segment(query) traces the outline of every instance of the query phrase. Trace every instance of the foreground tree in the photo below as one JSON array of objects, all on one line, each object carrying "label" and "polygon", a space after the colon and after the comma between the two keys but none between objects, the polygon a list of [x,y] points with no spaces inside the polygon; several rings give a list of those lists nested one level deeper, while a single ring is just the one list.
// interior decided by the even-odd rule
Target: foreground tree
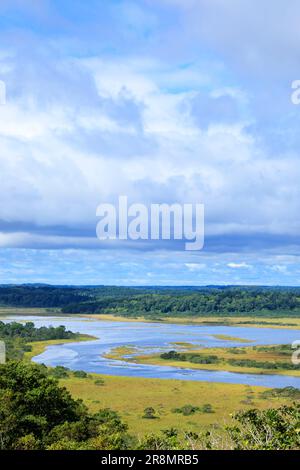
[{"label": "foreground tree", "polygon": [[277,409],[259,410],[255,409],[238,413],[235,417],[238,423],[236,426],[228,428],[229,434],[234,444],[234,448],[238,450],[291,450],[300,448],[300,404],[295,404],[292,406],[283,406]]},{"label": "foreground tree", "polygon": [[72,448],[113,448],[118,449],[127,448],[130,437],[126,434],[127,428],[121,421],[117,414],[108,410],[100,410],[97,414],[91,415],[81,400],[75,400],[65,388],[59,386],[57,380],[49,375],[46,367],[38,365],[33,365],[15,361],[10,361],[6,364],[0,366],[0,449],[39,449],[55,447],[62,448],[61,441],[68,441]]}]

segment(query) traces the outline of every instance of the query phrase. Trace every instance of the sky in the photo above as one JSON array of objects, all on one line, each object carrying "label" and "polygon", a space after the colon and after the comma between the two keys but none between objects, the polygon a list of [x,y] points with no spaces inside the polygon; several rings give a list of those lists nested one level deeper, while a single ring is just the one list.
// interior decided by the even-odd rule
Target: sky
[{"label": "sky", "polygon": [[[0,0],[0,79],[6,85],[6,104],[0,104],[0,283],[40,282],[58,284],[175,285],[239,284],[300,285],[300,107],[291,102],[292,82],[300,78],[300,3],[296,0],[242,0],[88,0]],[[107,242],[96,239],[96,208],[100,203],[114,203],[120,195],[126,195],[131,203],[200,203],[205,205],[205,245],[202,251],[184,251],[182,244],[172,240],[140,242],[113,240]]]}]

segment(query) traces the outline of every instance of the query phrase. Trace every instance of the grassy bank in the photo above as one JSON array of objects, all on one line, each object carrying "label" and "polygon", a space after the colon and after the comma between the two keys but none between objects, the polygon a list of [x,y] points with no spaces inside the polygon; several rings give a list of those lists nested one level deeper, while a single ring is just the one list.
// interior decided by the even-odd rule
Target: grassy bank
[{"label": "grassy bank", "polygon": [[75,314],[69,313],[67,314],[61,313],[60,309],[40,308],[1,307],[0,308],[0,317],[17,315],[32,316],[56,316],[64,318],[77,317],[81,320],[84,318],[91,320],[130,322],[169,323],[194,325],[214,325],[255,327],[264,328],[277,328],[300,329],[300,318],[290,317],[283,313],[282,317],[271,318],[267,317],[243,316],[230,315],[222,316],[208,316],[182,317],[163,317],[163,313],[159,318],[152,318],[140,316],[132,317],[109,314]]},{"label": "grassy bank", "polygon": [[81,317],[92,319],[96,319],[104,321],[139,322],[184,324],[193,325],[212,325],[216,326],[220,325],[229,326],[257,327],[262,328],[277,328],[300,329],[300,318],[289,317],[271,318],[257,318],[249,316],[244,316],[240,317],[236,316],[229,316],[219,317],[213,316],[185,317],[170,317],[151,319],[141,316],[133,318],[109,314],[82,314]]},{"label": "grassy bank", "polygon": [[[266,374],[278,374],[285,375],[300,376],[300,367],[298,366],[291,370],[285,370],[284,363],[291,363],[291,357],[293,350],[287,350],[283,353],[280,349],[283,346],[278,345],[274,346],[262,346],[264,347],[251,346],[236,348],[212,348],[192,349],[188,348],[188,353],[203,356],[215,356],[217,363],[195,363],[188,361],[184,361],[162,358],[159,354],[145,355],[141,354],[130,359],[132,361],[142,364],[152,364],[162,366],[168,366],[193,369],[212,370],[223,370],[231,372],[243,373]],[[233,365],[230,361],[241,362],[252,361],[258,364],[268,364],[269,367],[259,367],[243,365]],[[115,359],[124,359],[124,354],[120,351],[113,350],[108,354]],[[269,364],[276,363],[278,367],[271,369]],[[284,364],[281,369],[280,364]]]},{"label": "grassy bank", "polygon": [[27,361],[31,361],[32,358],[44,352],[47,347],[52,345],[56,345],[70,343],[93,340],[98,338],[88,335],[79,334],[75,336],[77,337],[76,338],[68,339],[60,339],[44,341],[38,341],[27,343],[31,346],[31,351],[28,351],[24,353],[24,360]]}]

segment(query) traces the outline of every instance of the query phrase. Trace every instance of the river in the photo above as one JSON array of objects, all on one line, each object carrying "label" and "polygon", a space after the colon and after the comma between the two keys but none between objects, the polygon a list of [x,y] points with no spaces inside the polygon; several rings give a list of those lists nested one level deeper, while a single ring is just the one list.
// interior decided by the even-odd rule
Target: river
[{"label": "river", "polygon": [[281,387],[292,386],[300,388],[300,377],[273,375],[238,373],[223,371],[212,371],[152,365],[145,365],[105,358],[103,355],[116,347],[125,345],[137,347],[140,353],[149,353],[165,351],[175,348],[173,342],[184,342],[191,343],[198,347],[232,347],[248,345],[237,340],[230,340],[218,339],[213,335],[224,335],[251,340],[249,345],[290,344],[294,341],[300,339],[300,331],[282,328],[278,329],[249,327],[215,326],[172,324],[138,322],[104,321],[77,316],[60,317],[20,316],[7,317],[4,321],[33,321],[36,327],[54,325],[52,326],[64,325],[70,331],[92,335],[100,339],[84,342],[76,342],[50,346],[41,354],[32,359],[36,362],[51,366],[61,365],[74,370],[82,370],[107,375],[202,381],[255,385],[270,387]]}]

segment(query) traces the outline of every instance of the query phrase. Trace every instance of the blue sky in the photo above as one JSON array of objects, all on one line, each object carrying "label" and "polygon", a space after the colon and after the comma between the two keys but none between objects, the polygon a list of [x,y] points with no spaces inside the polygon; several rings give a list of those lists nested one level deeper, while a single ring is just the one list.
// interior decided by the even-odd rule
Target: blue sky
[{"label": "blue sky", "polygon": [[[300,6],[298,1],[269,0],[263,3],[256,0],[91,0],[87,2],[76,0],[2,0],[0,7],[0,79],[6,83],[7,101],[0,109],[0,282],[49,282],[57,284],[193,285],[212,284],[271,284],[300,285],[300,203],[300,132],[300,107],[291,104],[291,82],[299,78]],[[96,208],[101,202],[114,202],[119,195],[127,195],[130,201],[147,204],[160,202],[201,203],[205,205],[205,246],[201,252],[186,252],[173,241],[157,243],[103,243],[96,239]]]}]

